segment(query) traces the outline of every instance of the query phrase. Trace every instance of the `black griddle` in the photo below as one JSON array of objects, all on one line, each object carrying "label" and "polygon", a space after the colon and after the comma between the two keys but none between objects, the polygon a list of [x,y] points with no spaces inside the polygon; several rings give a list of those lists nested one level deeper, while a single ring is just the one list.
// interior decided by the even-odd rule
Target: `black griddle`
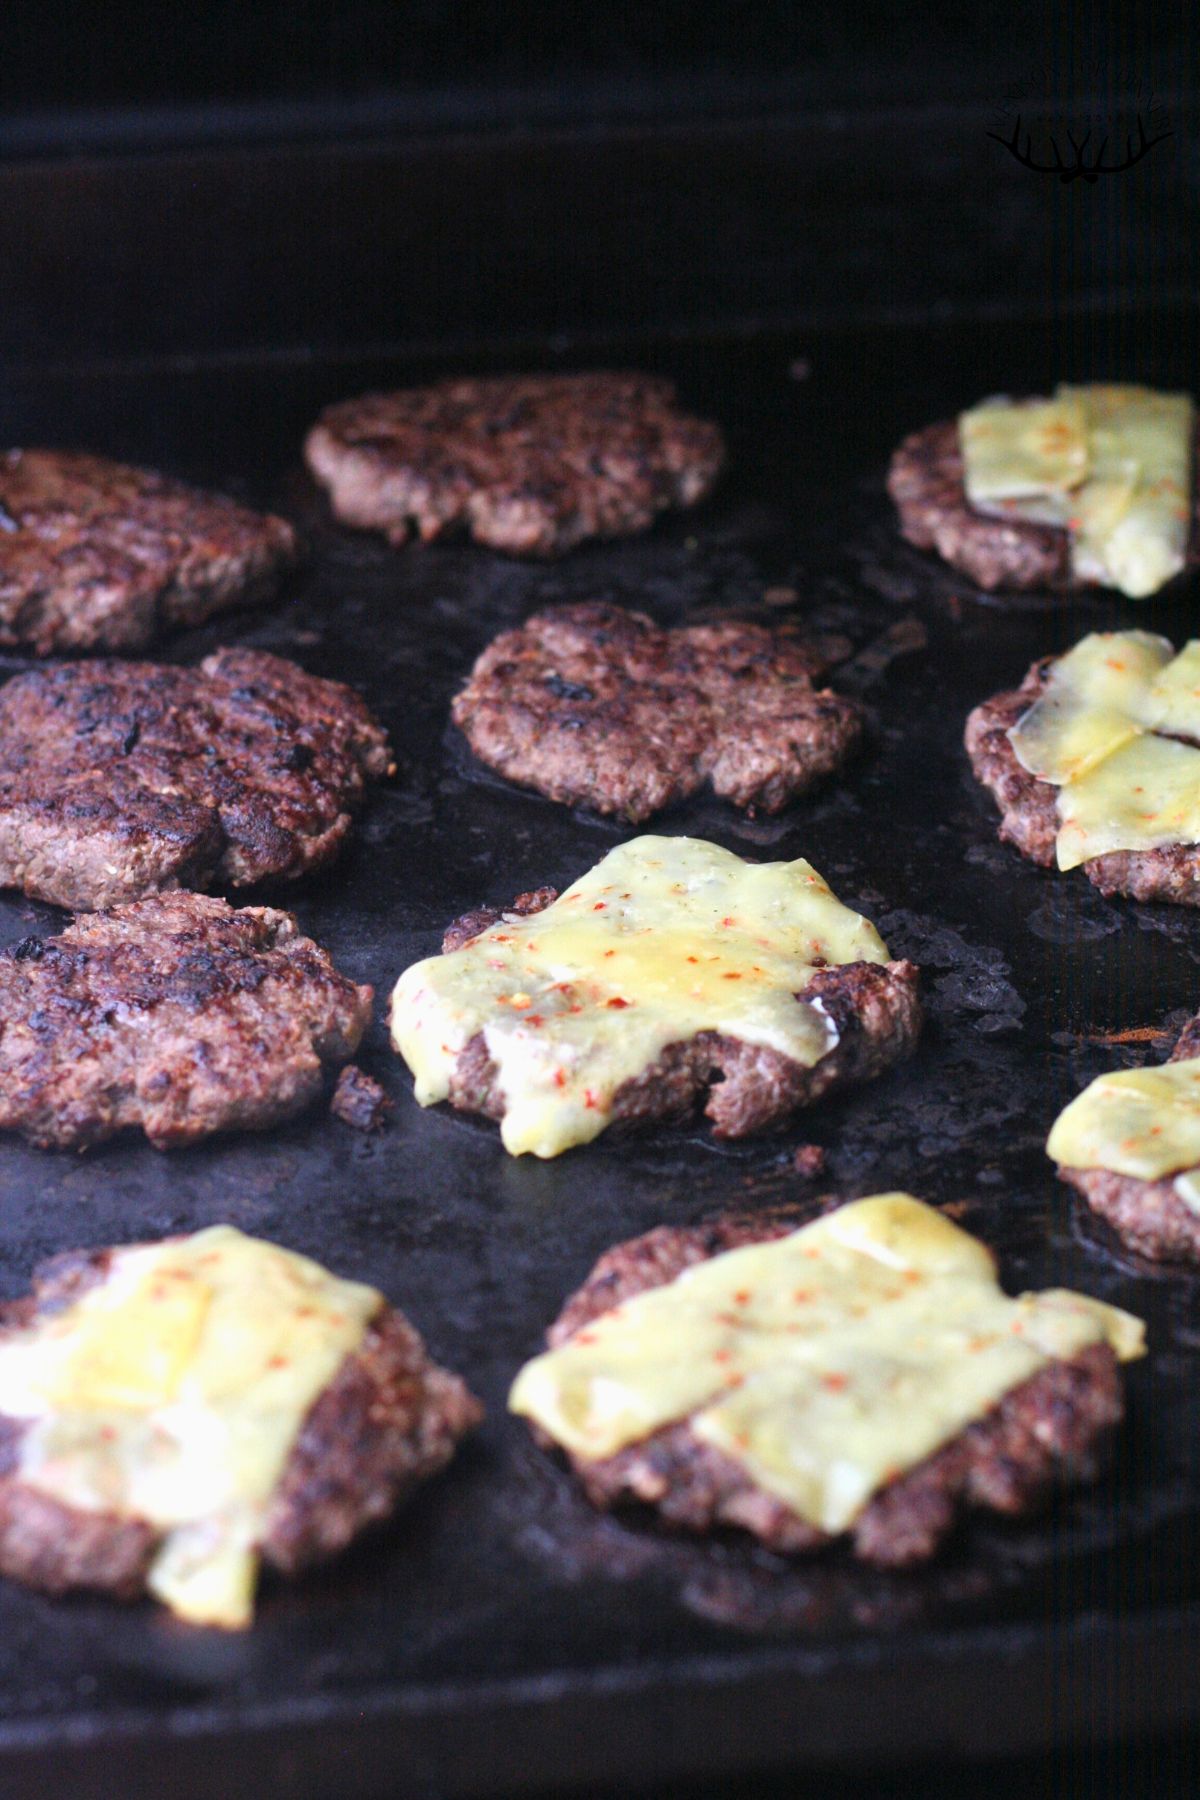
[{"label": "black griddle", "polygon": [[[371,802],[349,854],[324,878],[272,891],[380,1002],[361,1060],[397,1103],[385,1135],[359,1137],[317,1109],[285,1129],[166,1156],[130,1140],[80,1158],[0,1143],[0,1289],[22,1292],[32,1263],[68,1245],[137,1240],[229,1219],[381,1286],[488,1404],[487,1425],[390,1529],[299,1585],[265,1583],[255,1629],[236,1637],[187,1629],[155,1607],[45,1598],[0,1584],[0,1791],[312,1797],[474,1795],[587,1781],[613,1784],[784,1767],[797,1778],[906,1758],[1028,1752],[1194,1724],[1200,1691],[1200,1337],[1196,1277],[1139,1265],[1057,1183],[1041,1147],[1054,1114],[1092,1075],[1148,1052],[1097,1040],[1124,1027],[1181,1022],[1200,1002],[1200,918],[1187,910],[1104,901],[1082,877],[1045,874],[997,842],[992,802],[971,780],[959,743],[969,707],[1087,629],[1137,622],[1181,639],[1194,629],[1195,585],[1138,608],[1107,598],[997,605],[898,539],[882,484],[887,455],[902,433],[992,391],[1127,369],[1091,320],[885,327],[596,344],[559,362],[631,362],[677,375],[687,401],[721,419],[731,440],[730,474],[708,507],[645,536],[537,567],[464,546],[400,550],[336,527],[298,464],[302,429],[329,399],[491,359],[234,357],[11,373],[0,388],[1,440],[73,442],[142,459],[290,512],[307,533],[311,562],[281,602],[171,641],[166,655],[190,663],[221,641],[260,645],[360,687],[393,734],[400,769]],[[870,745],[846,776],[777,820],[751,820],[704,798],[663,816],[648,829],[706,836],[748,857],[807,857],[924,972],[930,1024],[912,1063],[770,1138],[720,1147],[701,1126],[602,1139],[550,1163],[509,1159],[490,1125],[412,1103],[410,1077],[387,1047],[382,1005],[400,969],[436,948],[443,923],[469,906],[575,877],[628,832],[514,789],[476,767],[447,721],[450,695],[489,637],[546,604],[598,597],[644,607],[664,622],[747,614],[847,638],[840,684],[873,708]],[[600,1517],[503,1408],[508,1381],[602,1248],[661,1222],[692,1222],[713,1211],[896,1187],[945,1203],[998,1251],[1009,1287],[1072,1284],[1146,1317],[1152,1355],[1129,1372],[1130,1415],[1109,1477],[1030,1524],[974,1521],[930,1570],[893,1577],[858,1568],[842,1551],[791,1563],[732,1536],[692,1543],[635,1517]],[[1150,314],[1121,324],[1142,347],[1140,378],[1184,385],[1192,374],[1192,315]],[[56,928],[62,916],[9,895],[0,900],[0,941]],[[806,1186],[791,1167],[797,1145],[824,1145],[828,1176]]]}]

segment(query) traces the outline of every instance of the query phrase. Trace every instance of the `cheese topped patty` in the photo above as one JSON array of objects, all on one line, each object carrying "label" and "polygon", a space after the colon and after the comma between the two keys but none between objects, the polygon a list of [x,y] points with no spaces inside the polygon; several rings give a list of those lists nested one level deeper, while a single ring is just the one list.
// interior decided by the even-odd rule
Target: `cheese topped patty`
[{"label": "cheese topped patty", "polygon": [[1058,866],[1065,870],[1113,851],[1139,851],[1200,841],[1200,640],[1191,640],[1176,656],[1166,638],[1139,631],[1089,634],[1050,667],[1043,693],[1007,733],[1018,762],[1033,775],[1057,787],[1058,830],[1056,845]]},{"label": "cheese topped patty", "polygon": [[1155,1067],[1114,1071],[1098,1077],[1058,1116],[1048,1139],[1047,1152],[1060,1166],[1078,1169],[1100,1169],[1150,1182],[1175,1175],[1174,1191],[1192,1209],[1200,1213],[1200,1059],[1186,1059]]},{"label": "cheese topped patty", "polygon": [[548,1157],[595,1137],[607,1125],[617,1090],[651,1066],[667,1046],[709,1030],[768,1048],[811,1068],[837,1041],[836,1027],[820,1006],[795,999],[819,969],[852,962],[887,963],[889,952],[871,923],[842,905],[807,861],[755,865],[701,839],[642,836],[616,848],[543,912],[486,930],[458,951],[419,962],[400,976],[390,1011],[393,1042],[416,1075],[416,1099],[425,1106],[448,1098],[457,1059],[481,1033],[505,1098],[502,1138],[508,1151]]},{"label": "cheese topped patty", "polygon": [[1059,386],[1054,400],[1030,402],[988,401],[960,416],[959,433],[967,498],[979,512],[1063,527],[1070,533],[1072,572],[1080,579],[1113,587],[1136,599],[1152,594],[1184,568],[1191,528],[1194,407],[1190,396],[1125,384],[1095,384],[1081,387]]},{"label": "cheese topped patty", "polygon": [[348,1355],[359,1347],[383,1299],[373,1288],[337,1278],[307,1259],[221,1224],[184,1238],[114,1250],[103,1279],[66,1306],[0,1338],[0,1415],[27,1423],[18,1443],[17,1478],[71,1508],[141,1519],[165,1534],[146,1583],[174,1612],[194,1622],[239,1627],[250,1622],[259,1558],[256,1549],[273,1495],[306,1415]]},{"label": "cheese topped patty", "polygon": [[848,1529],[878,1490],[927,1458],[1050,1362],[1107,1342],[1123,1360],[1142,1354],[1141,1323],[1101,1303],[1061,1289],[1010,1299],[1000,1290],[991,1253],[943,1215],[906,1194],[892,1192],[847,1205],[792,1234],[721,1254],[593,1319],[565,1343],[528,1363],[513,1385],[509,1404],[582,1461],[605,1459],[686,1418],[693,1434],[743,1467],[757,1485],[823,1533]]}]

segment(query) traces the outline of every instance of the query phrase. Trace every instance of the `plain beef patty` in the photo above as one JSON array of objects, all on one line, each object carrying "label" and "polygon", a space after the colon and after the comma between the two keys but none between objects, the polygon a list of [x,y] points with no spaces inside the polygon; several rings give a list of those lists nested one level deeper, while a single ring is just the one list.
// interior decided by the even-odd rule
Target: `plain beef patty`
[{"label": "plain beef patty", "polygon": [[325,951],[300,933],[291,914],[259,907],[236,910],[220,899],[176,892],[75,920],[59,937],[25,939],[0,953],[0,1128],[14,1129],[41,1147],[86,1147],[125,1129],[140,1126],[154,1146],[170,1149],[223,1130],[264,1128],[300,1110],[321,1090],[325,1065],[344,1062],[353,1054],[370,1019],[372,992],[338,973]]},{"label": "plain beef patty", "polygon": [[709,494],[725,458],[719,428],[679,410],[671,382],[634,373],[598,372],[572,375],[532,375],[443,381],[428,387],[364,396],[327,408],[306,439],[305,454],[312,473],[328,488],[336,517],[353,526],[380,529],[398,546],[414,533],[427,542],[450,532],[467,532],[480,543],[520,556],[555,556],[590,538],[606,538],[646,530],[665,509],[693,506]]},{"label": "plain beef patty", "polygon": [[[1110,1435],[1124,1414],[1117,1359],[1107,1344],[1088,1348],[1072,1360],[1055,1361],[1006,1395],[983,1419],[876,1494],[853,1526],[853,1549],[860,1560],[896,1568],[929,1559],[966,1509],[982,1506],[1009,1515],[1030,1512],[1055,1488],[1094,1478]],[[749,1531],[772,1549],[788,1552],[814,1551],[832,1540],[756,1484],[743,1466],[698,1438],[686,1419],[662,1428],[606,1459],[568,1457],[590,1500],[600,1508],[631,1500],[654,1505],[669,1524],[699,1532],[730,1525]],[[551,1349],[565,1343],[591,1321],[638,1294],[665,1284],[700,1262],[743,1245],[778,1238],[797,1228],[797,1223],[728,1216],[698,1227],[661,1227],[605,1253],[546,1335]]]},{"label": "plain beef patty", "polygon": [[[1074,1187],[1133,1251],[1152,1260],[1200,1263],[1200,1215],[1176,1192],[1174,1175],[1150,1181],[1098,1169],[1077,1169],[1059,1166],[1059,1177]],[[1200,1058],[1200,1013],[1182,1029],[1169,1061]]]},{"label": "plain beef patty", "polygon": [[603,603],[584,603],[534,615],[522,628],[503,633],[483,652],[453,706],[453,718],[480,760],[506,777],[564,804],[583,804],[635,823],[697,791],[705,782],[739,806],[774,813],[841,765],[860,739],[864,717],[858,703],[813,685],[826,665],[819,649],[755,624],[732,622],[659,630],[647,616]]},{"label": "plain beef patty", "polygon": [[[610,1116],[613,1124],[640,1125],[660,1120],[687,1120],[702,1105],[717,1138],[736,1138],[767,1131],[839,1087],[872,1079],[913,1052],[923,1019],[917,966],[905,961],[878,965],[859,961],[818,971],[796,998],[817,1005],[838,1029],[838,1040],[814,1066],[806,1066],[776,1050],[708,1030],[667,1047],[654,1062],[616,1090]],[[482,1032],[464,1045],[451,1078],[449,1101],[455,1108],[500,1121],[507,1105]],[[501,920],[535,915],[558,898],[553,887],[520,896],[510,910],[478,909],[453,922],[443,937],[443,953],[454,952]]]},{"label": "plain beef patty", "polygon": [[[1059,826],[1057,788],[1026,770],[1017,758],[1007,733],[1045,691],[1055,658],[1045,658],[1031,666],[1020,688],[999,694],[972,710],[966,725],[965,744],[975,777],[993,794],[1001,811],[1000,838],[1015,845],[1027,858],[1044,867],[1054,867]],[[1143,901],[1161,901],[1193,906],[1200,905],[1200,845],[1179,844],[1138,851],[1113,851],[1084,862],[1080,867],[1089,880],[1106,896],[1119,894]]]},{"label": "plain beef patty", "polygon": [[349,832],[369,780],[389,772],[388,739],[359,697],[344,685],[310,676],[293,663],[258,650],[223,649],[195,669],[118,661],[88,661],[35,669],[0,689],[0,883],[72,909],[108,907],[162,889],[296,877],[333,860]]},{"label": "plain beef patty", "polygon": [[[387,1518],[414,1486],[449,1462],[459,1439],[479,1421],[483,1412],[460,1379],[431,1361],[417,1333],[401,1313],[384,1305],[371,1322],[361,1346],[346,1357],[336,1375],[311,1406],[282,1473],[258,1549],[267,1563],[288,1576],[338,1553],[367,1527]],[[129,1601],[145,1593],[147,1572],[162,1540],[157,1528],[137,1517],[75,1509],[22,1482],[17,1465],[23,1422],[0,1415],[0,1573],[54,1594],[77,1588],[100,1590]],[[36,1272],[32,1295],[0,1308],[0,1332],[28,1329],[42,1313],[61,1310],[106,1277],[112,1251],[67,1252]]]},{"label": "plain beef patty", "polygon": [[69,650],[140,651],[165,628],[195,625],[228,607],[267,600],[297,556],[296,534],[285,519],[253,512],[222,496],[203,492],[158,474],[86,454],[40,450],[14,450],[0,456],[0,646],[31,647],[39,656]]},{"label": "plain beef patty", "polygon": [[[1065,529],[1016,519],[991,517],[974,510],[967,499],[957,419],[936,423],[907,437],[892,456],[887,487],[898,512],[904,538],[921,550],[932,550],[988,592],[997,589],[1062,591],[1096,585],[1077,576],[1071,569],[1069,532]],[[1200,498],[1193,502],[1193,527],[1187,562],[1193,568],[1200,559]],[[1200,468],[1200,442],[1193,450]]]}]

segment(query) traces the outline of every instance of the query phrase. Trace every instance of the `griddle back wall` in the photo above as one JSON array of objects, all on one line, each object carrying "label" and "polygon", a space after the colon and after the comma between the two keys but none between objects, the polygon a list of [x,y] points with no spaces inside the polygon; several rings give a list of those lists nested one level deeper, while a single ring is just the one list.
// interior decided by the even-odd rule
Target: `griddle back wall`
[{"label": "griddle back wall", "polygon": [[[492,29],[458,62],[420,7],[407,65],[381,27],[377,89],[344,45],[367,44],[373,9],[358,4],[346,13],[338,94],[321,85],[320,36],[308,18],[309,49],[283,58],[273,86],[249,36],[243,75],[234,38],[198,65],[191,88],[151,36],[140,80],[130,38],[122,60],[107,50],[90,84],[80,68],[53,114],[35,81],[42,38],[17,31],[0,84],[8,105],[0,130],[0,360],[9,366],[164,357],[494,351],[532,362],[559,352],[578,358],[588,339],[721,331],[754,325],[1017,313],[1053,319],[1086,308],[1120,351],[1120,317],[1132,296],[1163,300],[1195,291],[1194,181],[1185,159],[1195,23],[1177,22],[1170,36],[1116,53],[1060,41],[1067,9],[1018,8],[1019,31],[994,47],[920,6],[903,36],[838,25],[818,7],[803,30],[771,5],[752,7],[741,35],[718,25],[707,53],[695,30],[635,34],[628,49],[616,23],[538,35],[530,5],[513,12],[507,35]],[[1024,168],[988,132],[1023,105],[1044,119],[1132,122],[1142,92],[1153,92],[1174,135],[1121,177],[1065,183]]]}]

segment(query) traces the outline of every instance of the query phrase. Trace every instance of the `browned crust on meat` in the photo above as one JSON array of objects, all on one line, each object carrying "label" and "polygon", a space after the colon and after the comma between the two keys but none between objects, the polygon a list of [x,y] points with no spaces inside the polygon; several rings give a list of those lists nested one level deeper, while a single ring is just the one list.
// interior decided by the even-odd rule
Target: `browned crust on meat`
[{"label": "browned crust on meat", "polygon": [[[975,776],[993,794],[1001,811],[1000,838],[1015,845],[1026,857],[1044,867],[1054,867],[1058,825],[1057,788],[1027,772],[1018,761],[1007,733],[1045,690],[1055,658],[1047,658],[1032,665],[1020,687],[997,695],[974,709],[967,720],[964,741]],[[1200,846],[1179,844],[1143,851],[1114,851],[1081,864],[1084,875],[1106,896],[1119,894],[1141,901],[1159,901],[1188,906],[1200,906]]]},{"label": "browned crust on meat", "polygon": [[[854,1555],[878,1566],[903,1567],[931,1558],[962,1512],[980,1506],[1011,1516],[1030,1512],[1054,1489],[1094,1479],[1112,1433],[1124,1414],[1118,1362],[1108,1345],[1098,1345],[1067,1361],[1054,1362],[1005,1396],[989,1413],[936,1453],[880,1491],[856,1521],[852,1534]],[[592,1503],[604,1508],[629,1500],[651,1505],[673,1526],[700,1532],[728,1525],[749,1531],[774,1551],[811,1552],[834,1541],[756,1485],[742,1465],[697,1439],[686,1420],[664,1428],[611,1457],[594,1461],[567,1456]],[[774,1239],[795,1228],[795,1221],[762,1224],[734,1216],[697,1227],[662,1227],[607,1252],[546,1334],[551,1348],[566,1342],[592,1320],[637,1294],[672,1281],[688,1267],[743,1244]]]},{"label": "browned crust on meat", "polygon": [[267,908],[234,909],[216,898],[174,892],[107,913],[81,916],[57,937],[28,939],[0,953],[0,1129],[17,1130],[39,1147],[82,1148],[100,1143],[121,1130],[140,1127],[156,1148],[175,1148],[222,1130],[265,1128],[300,1110],[320,1093],[326,1066],[352,1056],[370,1019],[372,991],[341,976],[324,950],[300,933],[292,915]]},{"label": "browned crust on meat", "polygon": [[427,543],[448,533],[467,533],[479,542],[514,555],[541,557],[560,555],[584,540],[644,531],[663,510],[694,506],[708,495],[725,460],[720,429],[679,409],[671,382],[635,373],[596,372],[571,375],[532,375],[447,380],[423,388],[367,395],[327,408],[307,437],[304,454],[314,476],[328,488],[335,515],[352,526],[382,530],[398,546],[414,534]]},{"label": "browned crust on meat", "polygon": [[[903,537],[921,550],[932,550],[987,592],[1002,588],[1016,591],[1043,590],[1062,592],[1098,584],[1082,580],[1071,571],[1069,534],[1064,529],[1017,520],[993,519],[971,509],[965,491],[957,419],[938,422],[908,436],[892,456],[887,488],[898,511]],[[1196,501],[1188,566],[1195,566],[1200,540],[1200,499]]]},{"label": "browned crust on meat", "polygon": [[[1175,1192],[1175,1174],[1152,1182],[1099,1169],[1075,1169],[1059,1166],[1059,1177],[1077,1190],[1092,1208],[1135,1253],[1154,1261],[1200,1263],[1200,1215]],[[1183,1027],[1168,1062],[1200,1058],[1200,1012]],[[1179,1170],[1176,1174],[1197,1172]]]},{"label": "browned crust on meat", "polygon": [[[336,1376],[311,1406],[285,1466],[259,1546],[265,1561],[288,1576],[336,1555],[367,1528],[388,1518],[414,1487],[446,1466],[462,1436],[480,1422],[483,1410],[460,1379],[430,1360],[419,1336],[401,1313],[384,1305],[373,1320],[360,1347],[345,1358]],[[23,1482],[16,1471],[22,1425],[0,1415],[0,1573],[52,1594],[83,1587],[130,1601],[144,1593],[147,1571],[162,1539],[144,1520],[108,1513],[91,1513],[56,1502]],[[36,1271],[33,1295],[0,1309],[0,1333],[28,1326],[42,1310],[58,1310],[105,1276],[111,1251],[72,1252]]]},{"label": "browned crust on meat", "polygon": [[392,768],[387,738],[358,695],[344,685],[309,675],[294,664],[262,651],[222,648],[196,669],[114,661],[90,661],[39,668],[10,681],[0,692],[0,883],[72,909],[112,906],[164,888],[296,878],[333,860],[348,835],[368,785]]},{"label": "browned crust on meat", "polygon": [[382,1130],[392,1105],[380,1084],[356,1065],[349,1064],[339,1073],[330,1105],[331,1114],[352,1128],[367,1133]]},{"label": "browned crust on meat", "polygon": [[0,646],[32,648],[38,656],[64,651],[135,651],[145,648],[162,630],[198,624],[230,606],[265,602],[298,557],[293,526],[279,517],[257,514],[220,495],[203,492],[149,471],[81,453],[16,449],[0,456]]},{"label": "browned crust on meat", "polygon": [[[732,1139],[771,1130],[838,1087],[869,1080],[912,1053],[924,1021],[917,966],[905,961],[885,964],[853,963],[818,971],[796,998],[818,1004],[839,1030],[838,1041],[812,1068],[779,1053],[710,1030],[666,1047],[658,1059],[616,1091],[610,1115],[613,1124],[627,1126],[690,1118],[702,1103],[717,1138]],[[465,1044],[451,1077],[449,1103],[457,1109],[500,1120],[506,1110],[495,1063],[489,1058],[482,1033]],[[504,915],[482,908],[449,926],[443,945],[457,950]],[[522,897],[513,910],[525,917],[551,903],[556,891],[544,889]]]},{"label": "browned crust on meat", "polygon": [[646,615],[599,602],[563,606],[533,616],[521,628],[503,633],[482,653],[453,705],[453,717],[479,759],[506,777],[563,804],[581,804],[635,823],[711,784],[716,793],[744,808],[774,813],[841,766],[861,738],[864,714],[859,703],[813,685],[826,663],[820,648],[753,623],[728,622],[661,630]]},{"label": "browned crust on meat", "polygon": [[443,935],[442,954],[451,954],[500,922],[512,923],[521,918],[531,916],[545,909],[557,899],[559,890],[546,886],[518,895],[507,909],[484,907],[471,910],[452,922]]}]

